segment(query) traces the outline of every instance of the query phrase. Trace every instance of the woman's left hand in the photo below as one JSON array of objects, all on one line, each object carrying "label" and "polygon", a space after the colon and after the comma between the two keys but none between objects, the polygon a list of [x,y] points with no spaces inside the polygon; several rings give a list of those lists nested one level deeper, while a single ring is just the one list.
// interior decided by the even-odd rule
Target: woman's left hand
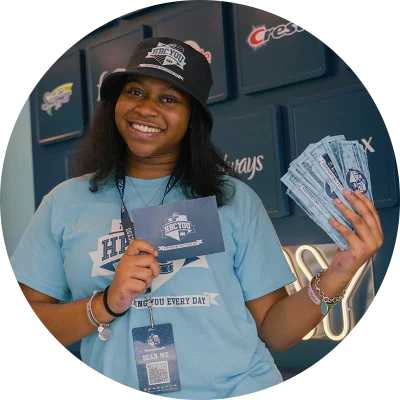
[{"label": "woman's left hand", "polygon": [[378,249],[382,246],[384,237],[379,216],[373,204],[370,199],[359,191],[355,191],[353,195],[350,191],[344,190],[344,196],[353,207],[356,212],[352,211],[347,207],[337,198],[334,202],[336,206],[347,220],[351,223],[356,233],[354,233],[346,227],[338,222],[333,218],[331,218],[331,225],[345,238],[349,245],[347,250],[338,252],[333,259],[330,267],[335,269],[339,272],[343,273],[352,277],[363,264],[372,256],[376,253]]}]

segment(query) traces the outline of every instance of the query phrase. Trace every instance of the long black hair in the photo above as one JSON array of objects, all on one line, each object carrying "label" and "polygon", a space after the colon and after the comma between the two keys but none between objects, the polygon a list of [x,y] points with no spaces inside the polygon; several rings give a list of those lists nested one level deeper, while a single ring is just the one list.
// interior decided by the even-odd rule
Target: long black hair
[{"label": "long black hair", "polygon": [[[180,180],[180,185],[184,194],[188,199],[215,195],[218,206],[228,205],[235,195],[235,188],[232,180],[226,179],[227,175],[238,178],[238,176],[230,165],[224,161],[222,154],[218,148],[211,142],[211,126],[201,106],[193,99],[188,129],[183,139],[180,163],[183,168],[183,174]],[[116,127],[114,115],[115,101],[104,99],[95,113],[77,150],[75,162],[74,175],[81,176],[90,173],[89,190],[93,192],[115,185],[115,174],[118,168],[123,167],[126,157],[127,147]]]}]

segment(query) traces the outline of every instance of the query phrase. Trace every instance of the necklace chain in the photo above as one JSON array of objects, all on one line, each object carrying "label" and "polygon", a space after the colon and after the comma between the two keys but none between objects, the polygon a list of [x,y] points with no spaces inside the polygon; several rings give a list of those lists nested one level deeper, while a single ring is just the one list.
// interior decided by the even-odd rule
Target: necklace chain
[{"label": "necklace chain", "polygon": [[132,184],[132,185],[138,194],[142,201],[145,206],[146,207],[150,206],[149,205],[155,197],[161,188],[165,183],[165,181],[162,183],[154,194],[152,198],[149,200],[147,204],[146,203],[138,190],[135,185],[132,179],[132,177],[129,177]]}]

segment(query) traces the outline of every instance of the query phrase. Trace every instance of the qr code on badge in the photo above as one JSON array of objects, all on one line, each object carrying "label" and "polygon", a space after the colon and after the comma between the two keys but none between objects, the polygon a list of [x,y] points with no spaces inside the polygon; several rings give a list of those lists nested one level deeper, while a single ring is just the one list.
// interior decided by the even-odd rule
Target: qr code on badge
[{"label": "qr code on badge", "polygon": [[166,361],[160,361],[162,362],[158,362],[146,364],[149,385],[162,384],[166,383],[170,383],[170,378],[168,366],[168,362]]}]

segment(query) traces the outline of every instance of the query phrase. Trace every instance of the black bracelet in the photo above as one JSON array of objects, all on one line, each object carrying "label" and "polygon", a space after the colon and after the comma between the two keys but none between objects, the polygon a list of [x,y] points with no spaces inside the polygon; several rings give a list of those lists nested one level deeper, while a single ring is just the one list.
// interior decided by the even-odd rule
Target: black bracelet
[{"label": "black bracelet", "polygon": [[110,286],[107,286],[104,291],[103,296],[103,302],[107,312],[114,317],[116,317],[116,318],[124,316],[129,310],[129,307],[125,312],[118,314],[112,311],[109,307],[107,303],[107,294],[109,287]]}]

